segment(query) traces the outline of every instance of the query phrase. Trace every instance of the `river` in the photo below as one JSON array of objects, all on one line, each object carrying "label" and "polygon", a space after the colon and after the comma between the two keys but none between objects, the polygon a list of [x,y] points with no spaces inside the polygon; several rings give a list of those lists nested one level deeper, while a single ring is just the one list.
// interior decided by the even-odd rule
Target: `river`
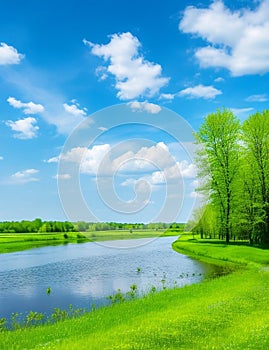
[{"label": "river", "polygon": [[[174,251],[171,246],[176,237],[165,237],[153,240],[141,239],[129,241],[124,241],[124,248],[119,249],[116,240],[107,246],[91,242],[80,244],[69,244],[57,246],[51,246],[0,255],[0,317],[9,318],[12,312],[18,312],[24,315],[30,311],[44,312],[48,315],[52,313],[54,308],[68,309],[70,303],[76,308],[82,307],[89,309],[94,305],[99,306],[109,302],[107,296],[111,295],[119,289],[125,294],[132,284],[136,284],[140,295],[149,291],[153,286],[158,289],[167,288],[200,282],[205,275],[213,271],[213,267],[196,261]],[[45,292],[49,286],[52,291],[49,295]]]}]

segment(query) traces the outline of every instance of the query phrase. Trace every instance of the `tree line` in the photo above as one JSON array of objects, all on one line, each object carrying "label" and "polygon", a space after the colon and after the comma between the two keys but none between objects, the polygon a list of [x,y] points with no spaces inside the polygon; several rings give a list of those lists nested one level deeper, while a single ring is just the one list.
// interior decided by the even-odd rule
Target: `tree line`
[{"label": "tree line", "polygon": [[217,237],[225,239],[228,244],[231,239],[247,239],[250,243],[269,244],[269,110],[258,112],[248,117],[242,124],[231,110],[225,108],[208,115],[195,135],[198,146],[196,163],[198,170],[198,177],[201,183],[197,191],[204,195],[207,200],[204,206],[194,214],[193,221],[187,224],[193,226],[193,232],[201,234],[201,237]]},{"label": "tree line", "polygon": [[59,221],[43,221],[39,218],[34,219],[36,220],[30,221],[26,220],[18,221],[6,221],[0,222],[0,233],[35,233],[56,232],[71,232],[76,231],[73,223],[67,221],[63,222]]},{"label": "tree line", "polygon": [[107,222],[88,222],[80,221],[72,223],[68,221],[60,222],[62,221],[43,221],[39,218],[32,221],[25,220],[19,221],[6,221],[0,222],[0,233],[33,233],[56,232],[76,232],[97,231],[120,230],[160,230],[169,229],[175,231],[183,231],[184,224],[180,223],[151,223],[147,224],[141,223],[129,223]]}]

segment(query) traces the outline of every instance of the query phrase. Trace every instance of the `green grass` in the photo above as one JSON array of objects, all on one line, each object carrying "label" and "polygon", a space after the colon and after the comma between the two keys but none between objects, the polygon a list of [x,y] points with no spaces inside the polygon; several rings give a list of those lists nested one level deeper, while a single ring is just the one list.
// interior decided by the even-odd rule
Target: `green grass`
[{"label": "green grass", "polygon": [[0,253],[6,253],[24,250],[30,249],[32,248],[45,246],[50,245],[55,245],[67,243],[84,242],[90,240],[80,233],[76,232],[69,232],[65,233],[61,232],[62,233],[0,233]]},{"label": "green grass", "polygon": [[65,233],[0,233],[0,254],[30,249],[33,248],[51,245],[56,245],[68,243],[80,243],[88,241],[100,241],[124,239],[148,238],[162,236],[178,236],[180,233],[173,231],[167,231],[137,230],[133,230],[131,234],[129,230],[123,230],[121,231],[115,230],[109,231],[101,231],[85,232],[81,233],[77,232],[66,232],[67,238],[64,237]]},{"label": "green grass", "polygon": [[157,237],[172,236],[179,236],[180,233],[177,231],[161,230],[155,231],[157,230],[132,230],[130,233],[130,230],[110,230],[108,231],[99,231],[83,232],[84,235],[88,238],[94,241],[104,241],[108,240],[127,239],[151,238]]},{"label": "green grass", "polygon": [[204,244],[187,236],[183,237],[173,245],[175,249],[186,253],[201,260],[214,262],[226,267],[227,263],[237,265],[237,270],[233,273],[217,279],[204,281],[198,284],[147,295],[143,298],[99,309],[78,318],[63,321],[55,324],[4,332],[0,333],[0,349],[7,349],[107,349],[151,349],[221,349],[242,350],[251,349],[256,350],[269,349],[269,271],[268,267],[269,251],[256,248],[241,246],[227,246],[223,244]]}]

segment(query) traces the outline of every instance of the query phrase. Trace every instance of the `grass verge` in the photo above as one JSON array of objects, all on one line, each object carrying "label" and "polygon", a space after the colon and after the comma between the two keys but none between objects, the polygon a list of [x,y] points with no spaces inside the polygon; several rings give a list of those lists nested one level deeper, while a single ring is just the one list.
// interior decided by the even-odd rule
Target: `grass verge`
[{"label": "grass verge", "polygon": [[147,295],[140,299],[113,305],[96,310],[81,317],[67,320],[51,325],[47,325],[4,332],[0,333],[0,349],[127,349],[234,349],[251,349],[256,350],[269,349],[269,276],[268,265],[269,251],[241,246],[227,246],[223,244],[204,244],[187,236],[183,236],[173,244],[174,249],[204,261],[213,261],[223,266],[230,264],[242,267],[233,273],[214,280],[208,280],[198,284]]},{"label": "grass verge", "polygon": [[89,241],[100,241],[115,240],[128,239],[147,238],[163,236],[178,236],[180,232],[174,231],[166,231],[162,230],[158,231],[146,230],[134,230],[131,232],[127,230],[112,230],[110,231],[101,231],[85,232],[81,233],[77,232],[57,233],[0,233],[0,253],[6,253],[25,250],[38,247],[71,243],[81,243]]},{"label": "grass verge", "polygon": [[90,240],[87,237],[78,232],[68,232],[64,233],[62,232],[60,233],[0,233],[0,253],[8,253],[12,252],[25,250],[33,248],[51,245],[56,245],[68,243],[80,243],[85,242]]}]

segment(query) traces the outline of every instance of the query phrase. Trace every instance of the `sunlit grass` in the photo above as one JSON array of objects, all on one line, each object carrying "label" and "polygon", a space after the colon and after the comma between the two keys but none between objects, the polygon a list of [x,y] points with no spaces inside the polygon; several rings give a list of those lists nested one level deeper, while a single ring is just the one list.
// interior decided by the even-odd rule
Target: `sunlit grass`
[{"label": "sunlit grass", "polygon": [[67,243],[82,242],[89,241],[85,236],[78,232],[61,232],[59,233],[0,233],[0,253],[7,253],[39,247],[50,245],[62,244]]},{"label": "sunlit grass", "polygon": [[6,253],[30,249],[32,248],[59,244],[92,241],[101,241],[125,239],[147,238],[163,236],[177,236],[180,234],[174,231],[160,230],[156,231],[152,230],[132,230],[132,233],[128,230],[108,230],[106,231],[79,232],[41,233],[0,233],[0,253]]}]

